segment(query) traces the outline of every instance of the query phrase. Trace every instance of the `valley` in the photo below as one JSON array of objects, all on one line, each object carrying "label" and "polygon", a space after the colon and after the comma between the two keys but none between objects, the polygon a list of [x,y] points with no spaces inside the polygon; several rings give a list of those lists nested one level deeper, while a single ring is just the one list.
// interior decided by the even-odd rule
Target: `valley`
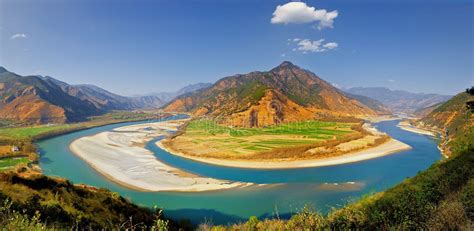
[{"label": "valley", "polygon": [[[226,77],[213,84],[199,84],[191,91],[176,96],[160,109],[115,110],[111,107],[82,118],[80,122],[45,120],[35,122],[5,118],[4,127],[0,131],[6,158],[0,159],[0,170],[6,174],[16,172],[27,179],[41,175],[64,177],[76,183],[108,188],[130,198],[132,202],[151,207],[158,199],[167,217],[177,220],[185,218],[181,210],[187,210],[193,224],[199,223],[207,213],[200,210],[203,208],[213,210],[216,225],[241,221],[257,213],[263,219],[269,219],[276,205],[287,219],[293,214],[292,206],[303,207],[307,203],[323,206],[335,206],[339,203],[372,191],[381,191],[426,168],[442,157],[433,139],[413,132],[422,133],[414,122],[402,121],[392,114],[392,109],[373,99],[339,90],[310,72],[287,61],[272,69],[273,70]],[[74,86],[53,80],[67,93],[99,108],[109,104],[101,104],[91,99],[91,90],[109,95],[96,88]],[[287,195],[300,198],[295,204],[286,202]],[[252,202],[252,198],[268,198],[266,202]],[[11,153],[12,146],[19,146],[19,152]],[[84,92],[88,92],[88,97],[73,92]],[[38,146],[38,155],[32,141]]]},{"label": "valley", "polygon": [[119,1],[0,0],[0,231],[6,230],[217,231],[421,230],[474,230],[474,20],[474,1],[431,0],[413,1],[295,1],[151,1],[147,0]]}]

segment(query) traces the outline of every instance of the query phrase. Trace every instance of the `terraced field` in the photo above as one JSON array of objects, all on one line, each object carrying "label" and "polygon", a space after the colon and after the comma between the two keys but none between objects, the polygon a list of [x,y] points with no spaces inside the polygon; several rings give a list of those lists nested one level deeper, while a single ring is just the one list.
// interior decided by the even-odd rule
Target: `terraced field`
[{"label": "terraced field", "polygon": [[189,123],[184,133],[172,140],[173,146],[178,147],[182,151],[209,157],[232,157],[243,156],[258,152],[271,150],[276,148],[306,145],[328,140],[335,140],[349,134],[359,133],[351,128],[359,124],[352,123],[312,121],[296,122],[262,128],[238,128],[220,125],[210,120],[194,120]]}]

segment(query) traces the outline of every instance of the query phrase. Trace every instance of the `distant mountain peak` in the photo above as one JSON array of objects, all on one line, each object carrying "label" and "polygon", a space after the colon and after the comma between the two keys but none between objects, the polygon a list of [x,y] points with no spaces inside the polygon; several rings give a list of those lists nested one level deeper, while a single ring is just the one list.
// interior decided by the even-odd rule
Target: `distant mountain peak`
[{"label": "distant mountain peak", "polygon": [[8,70],[1,66],[0,67],[0,74],[6,72],[8,72]]},{"label": "distant mountain peak", "polygon": [[283,61],[282,63],[273,69],[274,70],[281,69],[296,68],[300,68],[292,63],[293,62],[287,61]]},{"label": "distant mountain peak", "polygon": [[374,99],[379,101],[390,108],[392,111],[397,112],[409,113],[410,114],[422,109],[427,108],[440,103],[446,101],[451,98],[451,96],[428,93],[415,93],[402,90],[394,90],[384,87],[356,87],[343,90],[352,94],[360,95]]}]

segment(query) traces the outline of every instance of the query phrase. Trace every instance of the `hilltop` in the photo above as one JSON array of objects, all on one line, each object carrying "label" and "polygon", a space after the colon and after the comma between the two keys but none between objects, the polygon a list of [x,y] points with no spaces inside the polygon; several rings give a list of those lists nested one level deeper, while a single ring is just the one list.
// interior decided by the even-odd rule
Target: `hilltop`
[{"label": "hilltop", "polygon": [[337,118],[351,116],[361,117],[368,116],[374,116],[390,112],[386,110],[368,105],[352,96],[337,89],[311,72],[303,69],[290,62],[286,61],[269,71],[257,71],[246,74],[240,74],[223,78],[219,80],[211,86],[200,91],[178,97],[164,106],[164,111],[172,111],[189,112],[196,116],[204,116],[217,119],[221,123],[244,127],[259,127],[277,124],[285,122],[290,122],[320,118]]}]

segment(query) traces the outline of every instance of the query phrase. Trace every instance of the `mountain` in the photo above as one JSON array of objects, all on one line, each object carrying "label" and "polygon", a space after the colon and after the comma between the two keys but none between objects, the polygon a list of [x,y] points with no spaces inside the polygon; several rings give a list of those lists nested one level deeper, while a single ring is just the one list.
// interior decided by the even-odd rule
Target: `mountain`
[{"label": "mountain", "polygon": [[63,91],[72,96],[91,103],[99,110],[103,111],[116,110],[128,110],[146,108],[157,108],[163,105],[163,101],[159,97],[153,96],[129,97],[121,96],[110,92],[94,85],[85,84],[77,85],[71,85],[48,76],[42,78],[43,79],[59,86],[60,86]]},{"label": "mountain", "polygon": [[369,107],[370,108],[383,114],[391,114],[391,109],[390,109],[382,103],[380,101],[364,96],[360,95],[352,94],[345,92],[345,94],[349,96],[358,100]]},{"label": "mountain", "polygon": [[467,92],[463,92],[458,94],[439,106],[426,116],[416,122],[419,126],[442,131],[447,145],[454,150],[448,150],[448,155],[452,152],[459,152],[463,150],[457,150],[468,148],[468,144],[473,145],[474,135],[474,95]]},{"label": "mountain", "polygon": [[63,91],[61,87],[49,81],[45,81],[42,77],[36,76],[21,76],[8,71],[3,66],[0,70],[0,118],[25,121],[32,123],[61,123],[69,121],[76,121],[88,116],[97,114],[102,112],[91,103],[72,96]]},{"label": "mountain", "polygon": [[444,103],[445,102],[441,102],[427,107],[415,110],[412,114],[416,117],[418,118],[422,118],[426,116],[436,109],[438,107]]},{"label": "mountain", "polygon": [[391,90],[387,88],[379,87],[356,87],[354,88],[345,89],[345,92],[349,93],[368,97],[376,100],[384,104],[394,112],[402,113],[406,113],[410,114],[417,110],[423,109],[448,100],[453,96],[435,94],[413,93],[405,91],[397,90]]},{"label": "mountain", "polygon": [[157,95],[151,95],[128,97],[115,94],[96,86],[87,84],[76,85],[72,85],[49,76],[21,76],[7,70],[0,66],[0,119],[6,119],[17,120],[29,123],[56,123],[73,122],[83,120],[89,116],[102,114],[112,110],[126,110],[158,108],[178,95],[189,93],[209,86],[211,84],[200,83],[187,86],[176,92],[170,93],[162,98]]},{"label": "mountain", "polygon": [[218,119],[222,123],[238,126],[249,127],[256,127],[277,124],[283,122],[297,121],[325,117],[358,116],[373,116],[384,112],[375,110],[353,97],[337,89],[311,72],[300,68],[290,62],[286,61],[269,71],[260,72],[260,71],[226,77],[221,79],[211,86],[196,92],[178,97],[163,107],[165,111],[177,111],[190,112],[197,116],[205,116]]},{"label": "mountain", "polygon": [[207,88],[213,85],[211,84],[213,83],[195,83],[197,84],[192,84],[184,87],[175,92],[167,92],[151,93],[143,96],[155,96],[159,98],[165,103],[167,103],[171,101],[178,96],[196,91]]}]

